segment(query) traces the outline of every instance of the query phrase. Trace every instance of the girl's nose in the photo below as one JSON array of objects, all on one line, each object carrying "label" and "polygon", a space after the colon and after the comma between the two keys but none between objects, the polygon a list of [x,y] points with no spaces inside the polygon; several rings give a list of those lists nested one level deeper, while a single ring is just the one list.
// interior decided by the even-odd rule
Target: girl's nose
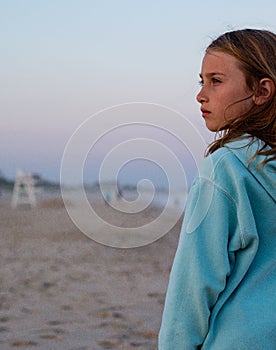
[{"label": "girl's nose", "polygon": [[196,98],[197,102],[202,103],[207,101],[207,97],[205,93],[204,92],[203,88],[201,88],[201,89],[197,95]]}]

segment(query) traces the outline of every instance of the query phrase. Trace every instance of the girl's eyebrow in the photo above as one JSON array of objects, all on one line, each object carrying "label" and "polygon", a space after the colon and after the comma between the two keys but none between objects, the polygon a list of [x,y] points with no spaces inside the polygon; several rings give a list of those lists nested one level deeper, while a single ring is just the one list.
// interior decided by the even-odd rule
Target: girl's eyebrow
[{"label": "girl's eyebrow", "polygon": [[[209,72],[211,73],[207,73],[204,75],[208,78],[210,78],[216,75],[225,76],[225,74],[221,72]],[[199,75],[201,79],[203,76],[200,72]]]}]

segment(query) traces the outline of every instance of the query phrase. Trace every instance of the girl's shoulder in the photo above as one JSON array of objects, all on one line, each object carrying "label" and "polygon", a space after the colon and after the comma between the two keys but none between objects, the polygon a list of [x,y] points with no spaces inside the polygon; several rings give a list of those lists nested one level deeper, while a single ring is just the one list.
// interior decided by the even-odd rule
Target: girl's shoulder
[{"label": "girl's shoulder", "polygon": [[230,175],[239,171],[245,167],[245,162],[241,161],[241,160],[238,154],[242,152],[240,147],[240,143],[236,142],[232,142],[218,149],[213,153],[207,156],[203,161],[199,169],[199,177],[204,178],[211,180],[225,176],[229,177]]}]

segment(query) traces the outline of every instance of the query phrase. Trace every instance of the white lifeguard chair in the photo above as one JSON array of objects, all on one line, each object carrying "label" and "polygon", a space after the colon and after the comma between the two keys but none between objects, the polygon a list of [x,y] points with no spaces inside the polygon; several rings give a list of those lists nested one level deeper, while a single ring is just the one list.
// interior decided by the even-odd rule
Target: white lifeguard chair
[{"label": "white lifeguard chair", "polygon": [[35,182],[36,182],[33,176],[31,175],[26,175],[20,168],[17,172],[13,191],[11,204],[12,208],[16,208],[19,204],[28,204],[32,207],[36,207],[35,186]]}]

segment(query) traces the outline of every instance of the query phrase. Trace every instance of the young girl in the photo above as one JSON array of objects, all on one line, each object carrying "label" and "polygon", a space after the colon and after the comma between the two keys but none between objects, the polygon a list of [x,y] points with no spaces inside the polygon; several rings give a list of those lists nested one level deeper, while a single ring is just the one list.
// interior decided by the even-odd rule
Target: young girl
[{"label": "young girl", "polygon": [[209,130],[219,133],[219,138],[208,148],[208,154],[190,191],[178,247],[171,273],[159,337],[159,350],[191,350],[195,349],[214,350],[276,350],[276,148],[276,34],[265,30],[245,29],[226,33],[211,43],[207,49],[203,59],[200,77],[202,87],[196,98],[201,106],[202,115]]}]

